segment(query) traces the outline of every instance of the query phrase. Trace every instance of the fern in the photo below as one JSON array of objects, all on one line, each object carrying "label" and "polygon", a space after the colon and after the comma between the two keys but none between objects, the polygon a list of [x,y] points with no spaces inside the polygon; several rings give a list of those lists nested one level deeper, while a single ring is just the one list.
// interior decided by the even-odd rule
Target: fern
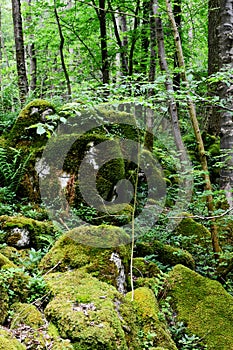
[{"label": "fern", "polygon": [[7,201],[15,197],[19,186],[24,175],[30,158],[30,154],[26,156],[23,156],[22,151],[14,148],[8,148],[8,149],[0,147],[0,198]]}]

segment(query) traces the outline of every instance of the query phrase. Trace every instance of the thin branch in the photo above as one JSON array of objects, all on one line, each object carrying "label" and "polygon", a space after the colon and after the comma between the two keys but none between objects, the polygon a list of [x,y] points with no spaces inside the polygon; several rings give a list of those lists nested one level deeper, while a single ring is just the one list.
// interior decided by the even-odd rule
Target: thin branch
[{"label": "thin branch", "polygon": [[170,216],[167,218],[171,219],[175,219],[192,218],[197,218],[203,220],[210,220],[223,217],[227,215],[227,214],[233,210],[233,206],[232,208],[230,208],[221,214],[212,216],[206,216],[196,215],[180,216],[173,216],[175,217]]}]

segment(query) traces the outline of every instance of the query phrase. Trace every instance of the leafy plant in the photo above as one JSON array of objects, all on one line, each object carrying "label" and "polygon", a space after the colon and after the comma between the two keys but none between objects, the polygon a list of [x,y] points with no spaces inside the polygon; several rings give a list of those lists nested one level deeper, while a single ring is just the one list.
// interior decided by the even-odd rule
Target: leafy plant
[{"label": "leafy plant", "polygon": [[7,149],[0,147],[0,181],[1,185],[0,190],[0,198],[1,202],[11,202],[14,200],[21,181],[26,171],[26,169],[30,159],[30,154],[26,156],[22,154],[22,151],[11,147]]}]

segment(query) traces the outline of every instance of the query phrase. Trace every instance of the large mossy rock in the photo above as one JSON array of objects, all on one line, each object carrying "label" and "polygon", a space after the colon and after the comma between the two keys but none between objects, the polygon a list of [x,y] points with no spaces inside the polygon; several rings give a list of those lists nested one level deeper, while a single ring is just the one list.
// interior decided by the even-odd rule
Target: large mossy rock
[{"label": "large mossy rock", "polygon": [[0,253],[0,269],[4,268],[15,267],[16,267],[13,262],[8,259],[7,257]]},{"label": "large mossy rock", "polygon": [[26,325],[32,328],[36,329],[43,325],[44,323],[43,317],[39,310],[32,304],[20,303],[16,303],[12,305],[11,310],[12,312],[13,310],[13,316],[11,320],[11,329],[15,329],[16,328],[22,324]]},{"label": "large mossy rock", "polygon": [[67,272],[48,274],[45,278],[49,288],[53,296],[53,298],[45,309],[45,315],[47,319],[55,325],[61,337],[70,339],[74,349],[107,349],[111,350],[120,349],[126,350],[130,348],[127,344],[122,324],[127,324],[127,320],[123,320],[120,315],[118,310],[122,299],[122,295],[116,291],[114,287],[100,281],[84,272],[77,270]]},{"label": "large mossy rock", "polygon": [[183,322],[192,333],[198,336],[207,344],[208,350],[227,350],[232,349],[233,339],[233,297],[226,292],[220,283],[201,276],[195,272],[181,265],[176,265],[169,274],[166,287],[169,296],[171,296],[172,304],[174,309],[177,313],[178,320]]},{"label": "large mossy rock", "polygon": [[212,249],[211,248],[211,233],[206,227],[189,217],[189,214],[183,213],[184,217],[180,222],[176,228],[174,232],[175,235],[180,243],[180,244],[183,249],[186,249],[192,253],[197,251],[199,247],[208,248]]},{"label": "large mossy rock", "polygon": [[[53,269],[53,271],[66,271],[70,269],[76,269],[84,267],[87,272],[105,282],[110,283],[119,288],[121,282],[121,288],[125,287],[125,277],[128,273],[129,269],[130,251],[130,246],[123,243],[127,242],[128,244],[129,237],[122,228],[112,226],[102,225],[100,226],[82,226],[76,229],[70,231],[61,236],[52,248],[42,259],[39,266],[43,272]],[[101,248],[104,242],[108,248]]]},{"label": "large mossy rock", "polygon": [[16,302],[22,302],[26,300],[28,296],[29,292],[28,282],[30,277],[23,273],[22,270],[14,268],[7,268],[1,270],[0,277],[0,324],[3,324],[8,314],[8,310],[10,309],[10,305]]},{"label": "large mossy rock", "polygon": [[33,101],[32,101],[23,108],[15,122],[15,123],[8,136],[7,137],[8,142],[11,146],[24,145],[29,145],[35,143],[36,141],[40,141],[46,142],[46,135],[42,136],[36,132],[36,128],[30,128],[31,126],[39,123],[44,124],[48,123],[47,117],[55,114],[55,109],[52,104],[44,100],[38,99]]},{"label": "large mossy rock", "polygon": [[33,247],[39,249],[42,243],[40,237],[45,236],[54,236],[55,230],[52,224],[47,222],[43,222],[20,216],[13,217],[4,215],[5,216],[0,216],[0,228],[2,232],[5,232],[1,235],[0,242],[3,243],[7,243],[7,245],[18,248],[24,248]]},{"label": "large mossy rock", "polygon": [[[148,343],[148,347],[150,344],[150,348],[157,346],[170,350],[177,350],[177,347],[172,339],[168,329],[167,330],[166,324],[159,320],[159,307],[157,301],[153,292],[149,288],[143,287],[139,287],[134,292],[134,299],[133,303],[138,320],[138,324],[141,331],[140,334],[142,339],[142,343]],[[133,293],[128,293],[127,298],[131,299]]]},{"label": "large mossy rock", "polygon": [[156,260],[166,265],[174,266],[177,264],[181,264],[190,268],[194,270],[195,262],[192,256],[188,251],[178,248],[173,247],[156,240],[149,243],[145,242],[137,242],[135,250],[135,257],[154,256]]},{"label": "large mossy rock", "polygon": [[0,328],[0,350],[26,350],[26,347],[22,344],[16,339],[12,336],[12,334],[5,329]]}]

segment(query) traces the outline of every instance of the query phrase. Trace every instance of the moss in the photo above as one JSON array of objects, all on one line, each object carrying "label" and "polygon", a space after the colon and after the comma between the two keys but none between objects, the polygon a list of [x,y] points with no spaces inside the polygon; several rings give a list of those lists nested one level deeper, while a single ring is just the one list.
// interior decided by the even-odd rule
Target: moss
[{"label": "moss", "polygon": [[7,331],[0,328],[0,350],[26,350],[26,347],[17,340],[18,339],[13,338],[13,337],[10,332]]},{"label": "moss", "polygon": [[182,239],[181,242],[182,248],[187,249],[191,252],[196,250],[195,249],[195,245],[198,245],[206,248],[211,247],[211,235],[209,231],[206,227],[201,224],[196,222],[185,213],[181,214],[188,217],[183,218],[176,228],[175,232],[174,232],[176,236],[179,235],[182,237],[187,237],[187,241]]},{"label": "moss", "polygon": [[12,304],[16,302],[22,302],[26,300],[28,296],[28,285],[29,277],[20,270],[19,268],[12,268],[3,269],[1,270],[0,279],[0,324],[3,324],[6,318],[9,309]]},{"label": "moss", "polygon": [[22,143],[24,141],[30,142],[34,142],[40,139],[46,141],[45,135],[38,135],[36,132],[36,128],[30,129],[26,129],[29,127],[38,123],[45,123],[47,122],[45,114],[47,115],[51,114],[55,114],[55,110],[51,103],[44,100],[37,99],[37,100],[32,101],[23,108],[20,113],[16,121],[7,138],[10,144],[17,144],[18,142]]},{"label": "moss", "polygon": [[154,241],[150,243],[145,243],[137,242],[135,252],[135,257],[140,257],[148,255],[155,255],[156,260],[157,260],[163,263],[163,264],[173,266],[177,264],[182,264],[194,270],[195,264],[194,260],[191,254],[187,251],[167,245],[155,240],[156,241]]},{"label": "moss", "polygon": [[6,257],[2,254],[0,252],[0,269],[3,268],[11,267],[15,267],[15,265]]},{"label": "moss", "polygon": [[[45,315],[47,319],[55,324],[61,337],[70,339],[74,349],[117,349],[115,348],[127,350],[127,346],[124,333],[121,326],[121,321],[115,306],[116,300],[121,300],[122,296],[117,292],[115,288],[105,283],[101,282],[87,274],[77,270],[68,272],[48,274],[45,278],[54,298],[50,302],[45,309]],[[90,303],[80,303],[79,300],[82,300],[83,296],[89,296]]]},{"label": "moss", "polygon": [[[150,289],[143,287],[134,290],[134,303],[135,311],[138,316],[138,323],[140,327],[141,333],[141,339],[142,343],[146,341],[150,336],[150,345],[157,346],[165,347],[171,350],[175,350],[177,349],[175,345],[165,324],[159,320],[158,316],[159,312],[158,304],[153,292]],[[127,297],[131,299],[131,293],[128,293]]]},{"label": "moss", "polygon": [[[122,244],[113,248],[102,249],[98,247],[98,243],[101,243],[104,237],[106,238],[106,242],[113,246],[117,243],[123,243],[128,237],[122,229],[117,227],[104,225],[100,226],[82,226],[76,229],[72,230],[61,236],[49,252],[43,258],[39,266],[42,271],[46,271],[56,266],[56,271],[67,271],[67,269],[71,269],[85,267],[86,270],[94,276],[105,282],[111,283],[116,286],[118,274],[117,268],[114,262],[110,260],[113,252],[118,254],[121,259],[125,269],[125,274],[128,274],[130,255],[130,247]],[[79,242],[82,241],[87,240],[85,245]],[[88,245],[89,241],[94,246]]]},{"label": "moss", "polygon": [[174,309],[175,309],[178,314],[178,320],[184,322],[189,330],[201,338],[207,344],[208,350],[228,350],[232,348],[233,340],[232,326],[233,324],[233,297],[226,292],[220,283],[201,276],[195,272],[181,265],[176,265],[170,273],[170,274],[167,284],[168,295],[171,296]]},{"label": "moss", "polygon": [[23,324],[24,324],[33,328],[36,329],[43,325],[44,323],[42,315],[35,306],[31,304],[20,303],[16,303],[12,305],[11,309],[14,313],[13,317],[11,321],[11,329],[17,328],[18,325]]},{"label": "moss", "polygon": [[46,222],[42,222],[28,218],[19,216],[15,217],[5,216],[0,216],[0,227],[5,233],[1,239],[6,243],[11,246],[22,248],[29,247],[40,248],[43,242],[40,240],[40,236],[47,235],[55,235],[55,230],[51,223]]}]

